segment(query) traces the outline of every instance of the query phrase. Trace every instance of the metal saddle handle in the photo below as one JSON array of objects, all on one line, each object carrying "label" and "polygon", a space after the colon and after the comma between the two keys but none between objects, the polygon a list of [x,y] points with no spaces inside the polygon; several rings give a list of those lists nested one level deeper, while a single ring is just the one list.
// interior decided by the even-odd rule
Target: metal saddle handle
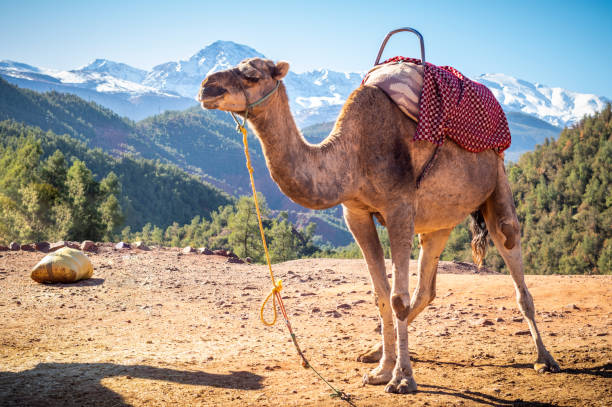
[{"label": "metal saddle handle", "polygon": [[425,50],[423,37],[418,31],[414,29],[409,27],[401,28],[392,31],[388,33],[383,41],[378,53],[374,66],[379,65],[382,54],[387,43],[391,36],[399,32],[403,32],[407,31],[413,33],[419,38],[421,51],[421,64],[425,67]]}]

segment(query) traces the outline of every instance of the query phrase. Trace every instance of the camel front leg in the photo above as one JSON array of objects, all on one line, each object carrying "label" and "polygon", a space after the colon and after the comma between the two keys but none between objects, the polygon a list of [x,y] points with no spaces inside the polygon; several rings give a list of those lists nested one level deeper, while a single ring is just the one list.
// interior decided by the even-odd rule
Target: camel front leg
[{"label": "camel front leg", "polygon": [[[446,229],[419,235],[421,247],[418,266],[418,277],[417,286],[412,295],[409,312],[406,318],[408,326],[424,308],[432,302],[436,295],[436,283],[437,267],[440,255],[444,248],[452,229]],[[379,343],[357,357],[357,361],[367,363],[371,363],[378,362],[382,355],[382,344]]]},{"label": "camel front leg", "polygon": [[386,216],[391,248],[392,266],[392,277],[391,300],[396,331],[397,358],[391,380],[385,388],[385,392],[396,393],[410,393],[417,391],[417,385],[413,377],[408,346],[408,322],[407,317],[410,311],[409,278],[409,264],[414,228],[414,212],[412,206],[407,205],[401,207]]},{"label": "camel front leg", "polygon": [[388,382],[391,378],[396,359],[395,346],[395,338],[393,318],[389,300],[390,296],[390,288],[385,269],[384,255],[371,214],[366,212],[351,210],[344,206],[344,214],[346,222],[355,239],[360,247],[367,264],[375,294],[375,301],[380,313],[383,340],[382,353],[378,366],[370,372],[365,374],[363,380],[364,384],[383,384]]}]

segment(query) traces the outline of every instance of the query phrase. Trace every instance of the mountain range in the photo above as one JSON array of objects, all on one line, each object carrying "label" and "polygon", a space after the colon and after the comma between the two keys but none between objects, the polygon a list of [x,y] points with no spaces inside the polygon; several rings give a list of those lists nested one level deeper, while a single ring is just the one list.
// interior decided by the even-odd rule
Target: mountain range
[{"label": "mountain range", "polygon": [[[180,110],[196,104],[195,97],[202,79],[211,73],[234,66],[247,57],[266,57],[251,47],[229,41],[216,41],[184,60],[173,61],[160,64],[147,71],[104,59],[97,59],[85,66],[74,70],[62,71],[36,67],[24,63],[5,60],[0,61],[0,75],[10,82],[26,88],[40,91],[54,90],[76,94],[85,99],[94,101],[134,120],[138,120],[166,110]],[[575,92],[518,79],[504,74],[484,74],[472,79],[489,86],[506,112],[518,112],[533,116],[558,128],[573,124],[587,114],[591,114],[602,109],[607,99],[599,96]],[[364,72],[339,72],[326,69],[320,69],[300,73],[290,72],[284,80],[289,95],[292,110],[300,127],[334,120],[347,97],[361,82]]]}]

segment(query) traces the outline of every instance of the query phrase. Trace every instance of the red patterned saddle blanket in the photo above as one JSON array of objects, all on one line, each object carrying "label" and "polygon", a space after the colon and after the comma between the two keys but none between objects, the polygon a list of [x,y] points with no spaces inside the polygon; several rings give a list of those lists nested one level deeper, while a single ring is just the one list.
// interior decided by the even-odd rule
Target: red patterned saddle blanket
[{"label": "red patterned saddle blanket", "polygon": [[477,153],[491,148],[500,154],[511,145],[511,137],[505,113],[491,91],[485,86],[469,79],[450,66],[438,66],[427,63],[424,70],[418,59],[399,57],[390,59],[375,67],[367,74],[362,83],[379,87],[384,91],[397,103],[401,110],[418,123],[414,140],[426,140],[439,145],[443,144],[445,137],[449,137],[466,150]]}]

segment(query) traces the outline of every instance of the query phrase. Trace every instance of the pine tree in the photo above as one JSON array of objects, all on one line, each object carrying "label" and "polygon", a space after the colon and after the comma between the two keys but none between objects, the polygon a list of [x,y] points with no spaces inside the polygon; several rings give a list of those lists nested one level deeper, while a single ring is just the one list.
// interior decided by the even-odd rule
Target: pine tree
[{"label": "pine tree", "polygon": [[119,202],[119,198],[121,195],[121,185],[115,173],[111,171],[100,183],[101,202],[99,208],[103,231],[103,239],[112,241],[125,219]]},{"label": "pine tree", "polygon": [[67,172],[68,199],[70,204],[72,223],[69,232],[69,238],[75,240],[100,240],[103,228],[99,211],[98,212],[97,202],[100,195],[99,184],[94,180],[91,172],[82,161],[76,160]]},{"label": "pine tree", "polygon": [[[229,217],[228,226],[230,232],[228,242],[238,256],[243,258],[250,257],[258,261],[264,259],[263,250],[256,211],[253,199],[251,197],[243,196],[239,200],[236,206],[236,213]],[[262,218],[268,217],[269,211],[265,199],[262,194],[258,194],[258,200]]]}]

